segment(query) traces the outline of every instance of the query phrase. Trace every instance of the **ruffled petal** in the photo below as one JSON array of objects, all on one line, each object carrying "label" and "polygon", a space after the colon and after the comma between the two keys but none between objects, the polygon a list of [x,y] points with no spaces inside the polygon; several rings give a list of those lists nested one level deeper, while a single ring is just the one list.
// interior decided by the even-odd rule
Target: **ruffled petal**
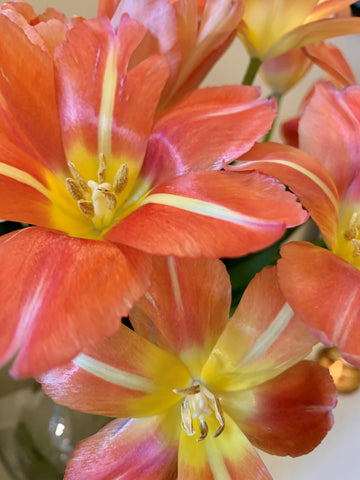
[{"label": "ruffled petal", "polygon": [[282,247],[281,252],[282,257],[278,264],[280,285],[284,295],[292,307],[299,316],[313,331],[320,341],[328,345],[338,345],[348,361],[356,366],[360,367],[360,305],[359,301],[360,291],[360,274],[357,269],[329,251],[305,242],[292,242]]},{"label": "ruffled petal", "polygon": [[202,365],[206,360],[220,334],[228,322],[228,318],[231,300],[231,287],[228,275],[222,262],[214,259],[180,259],[172,257],[168,258],[155,258],[153,262],[153,274],[149,291],[135,306],[130,314],[130,319],[135,328],[139,332],[184,360],[194,378],[199,377]]},{"label": "ruffled petal", "polygon": [[125,244],[156,255],[169,255],[193,257],[214,257],[241,256],[261,249],[271,244],[282,236],[286,227],[297,225],[304,222],[308,216],[294,196],[285,190],[283,186],[273,179],[255,172],[238,173],[222,171],[218,172],[197,172],[175,178],[154,190],[141,203],[139,208],[119,222],[105,235],[107,239]]},{"label": "ruffled petal", "polygon": [[185,432],[181,432],[179,451],[179,467],[178,480],[222,480],[226,479],[237,480],[241,480],[253,478],[259,480],[272,480],[270,475],[265,466],[250,443],[245,436],[229,416],[225,414],[225,429],[217,438],[213,438],[209,435],[216,430],[215,420],[211,421],[211,417],[206,417],[209,422],[209,434],[202,442],[197,442],[193,436],[186,435]]},{"label": "ruffled petal", "polygon": [[97,341],[105,335],[113,334],[121,326],[121,316],[126,316],[133,304],[144,292],[148,285],[151,269],[150,259],[140,252],[105,242],[87,240],[69,237],[35,227],[2,236],[0,243],[0,256],[2,267],[0,279],[1,305],[1,363],[5,363],[19,347],[20,350],[11,371],[15,377],[34,375],[68,361],[86,346]]},{"label": "ruffled petal", "polygon": [[272,378],[296,363],[310,353],[316,339],[301,321],[299,321],[281,293],[277,280],[276,267],[264,268],[249,284],[231,320],[220,337],[203,369],[201,376],[212,391],[246,390]]},{"label": "ruffled petal", "polygon": [[122,326],[119,332],[112,336],[101,340],[96,346],[87,348],[67,365],[56,368],[46,373],[40,377],[45,393],[51,397],[55,402],[83,412],[115,417],[140,417],[153,415],[164,411],[172,405],[178,402],[180,397],[172,390],[187,387],[191,379],[189,372],[182,362],[177,358],[151,343],[125,326]]},{"label": "ruffled petal", "polygon": [[116,480],[120,479],[131,480],[177,480],[177,461],[178,439],[179,434],[172,411],[167,414],[141,419],[115,420],[91,437],[80,442],[74,451],[71,459],[67,465],[64,480]]},{"label": "ruffled petal", "polygon": [[[321,83],[316,86],[315,91],[305,108],[299,126],[299,140],[300,148],[308,153],[321,162],[330,173],[337,187],[341,200],[354,177],[355,173],[358,168],[360,143],[360,124],[358,112],[360,108],[359,101],[360,86],[354,86],[338,91],[330,84]],[[329,130],[338,132],[336,136],[330,136],[326,134]]]},{"label": "ruffled petal", "polygon": [[241,397],[244,392],[232,392],[227,395],[225,393],[221,400],[222,406],[237,423],[253,445],[271,454],[297,456],[309,453],[319,444],[333,425],[333,418],[332,411],[337,402],[337,392],[328,370],[313,362],[307,361],[302,361],[278,376],[252,390],[252,409],[250,416],[242,410]]},{"label": "ruffled petal", "polygon": [[[0,60],[2,75],[0,75],[0,129],[10,141],[36,159],[51,171],[56,172],[64,169],[65,159],[62,142],[56,102],[53,68],[53,61],[49,53],[44,51],[37,45],[30,42],[23,30],[4,15],[0,15],[0,27],[2,39],[0,46]],[[8,49],[11,44],[11,55]]]},{"label": "ruffled petal", "polygon": [[302,203],[309,211],[312,217],[319,227],[325,239],[332,245],[336,242],[338,219],[338,213],[340,202],[337,190],[333,180],[327,171],[319,162],[302,151],[285,145],[269,142],[261,144],[256,144],[253,149],[242,157],[241,161],[228,168],[239,171],[255,169],[273,176],[289,187],[299,198]]},{"label": "ruffled petal", "polygon": [[207,88],[195,91],[164,113],[157,121],[149,140],[146,158],[141,175],[147,179],[152,185],[156,185],[172,177],[192,171],[211,169],[219,169],[237,158],[250,149],[256,141],[268,132],[276,115],[276,105],[273,99],[267,100],[259,100],[260,90],[254,87],[240,86],[224,86],[220,88]]}]

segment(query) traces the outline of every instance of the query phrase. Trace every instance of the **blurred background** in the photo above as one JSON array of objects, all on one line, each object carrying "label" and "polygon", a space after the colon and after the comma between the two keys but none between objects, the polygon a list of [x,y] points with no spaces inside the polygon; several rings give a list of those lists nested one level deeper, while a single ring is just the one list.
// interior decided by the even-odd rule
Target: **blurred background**
[{"label": "blurred background", "polygon": [[[318,448],[308,455],[294,459],[277,457],[261,454],[274,480],[360,480],[360,463],[358,441],[360,430],[360,390],[354,393],[340,395],[338,405],[335,411],[335,426]],[[40,445],[35,451],[38,456],[49,450],[49,438],[58,441],[57,436],[62,438],[63,444],[56,444],[54,448],[62,449],[65,460],[75,436],[72,434],[71,441],[66,429],[79,425],[85,430],[97,424],[96,420],[73,417],[71,413],[59,410],[44,399],[32,382],[15,382],[9,377],[6,368],[0,372],[0,459],[4,463],[12,463],[16,445],[13,438],[9,440],[3,432],[9,432],[12,425],[20,419],[30,428],[35,439]],[[213,69],[204,84],[209,85],[217,85],[233,83],[240,83],[248,63],[248,57],[239,40],[235,41],[226,54]],[[69,19],[75,14],[89,18],[96,15],[97,7],[97,0],[33,0],[29,2],[39,14],[48,7],[54,7],[64,12]],[[302,97],[314,81],[321,76],[321,72],[314,66],[304,80],[283,97],[280,112],[280,122],[295,115]],[[331,40],[340,47],[353,68],[356,77],[360,80],[360,60],[359,56],[360,36],[350,36]],[[62,476],[48,477],[33,473],[27,477],[22,476],[20,470],[9,477],[0,461],[0,480],[51,480]],[[42,437],[37,431],[44,427],[35,415],[45,418],[49,436]],[[34,454],[26,440],[22,455]],[[57,435],[57,425],[61,425],[62,435]],[[275,131],[274,140],[281,140],[279,133]],[[263,85],[263,95],[269,94],[268,90]],[[255,84],[262,85],[257,78]],[[23,431],[21,439],[24,443]],[[103,421],[99,418],[98,425]]]}]

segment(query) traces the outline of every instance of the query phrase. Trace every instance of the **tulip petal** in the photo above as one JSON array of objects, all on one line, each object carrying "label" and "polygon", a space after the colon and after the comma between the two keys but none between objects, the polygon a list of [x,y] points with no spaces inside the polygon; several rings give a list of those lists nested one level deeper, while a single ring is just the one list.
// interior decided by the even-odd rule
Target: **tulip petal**
[{"label": "tulip petal", "polygon": [[68,361],[86,346],[97,341],[105,335],[113,334],[121,326],[121,316],[127,316],[132,305],[144,292],[148,285],[151,269],[150,259],[140,252],[127,248],[120,247],[110,243],[69,237],[39,228],[33,227],[2,236],[0,243],[0,256],[2,267],[0,286],[2,308],[0,321],[2,334],[0,344],[0,362],[4,363],[20,348],[17,358],[12,368],[12,372],[15,377],[34,375]]},{"label": "tulip petal", "polygon": [[282,247],[281,252],[282,257],[278,264],[280,285],[284,295],[292,307],[299,316],[313,331],[320,341],[328,345],[338,345],[348,361],[360,368],[360,325],[359,321],[360,311],[360,305],[358,300],[360,295],[360,274],[357,269],[328,250],[313,245],[306,242],[292,242]]},{"label": "tulip petal", "polygon": [[44,390],[55,402],[83,412],[115,417],[139,417],[148,416],[163,412],[172,405],[178,402],[180,397],[172,390],[187,387],[191,379],[189,372],[180,360],[151,343],[125,326],[122,326],[119,332],[112,336],[101,340],[97,345],[86,349],[67,365],[56,368],[46,373],[40,377]]},{"label": "tulip petal", "polygon": [[[354,3],[350,0],[327,0],[325,1],[321,1],[317,4],[313,10],[307,18],[307,22],[318,20],[324,18],[329,17],[339,12],[347,7],[350,7],[351,3]],[[350,8],[348,8],[349,14],[350,16]]]},{"label": "tulip petal", "polygon": [[303,323],[297,319],[281,293],[277,280],[276,267],[264,268],[249,284],[233,316],[220,337],[202,371],[202,377],[211,391],[246,390],[272,378],[296,363],[310,353],[316,340]]},{"label": "tulip petal", "polygon": [[67,159],[73,163],[85,179],[96,179],[99,163],[99,154],[103,155],[109,170],[109,178],[114,178],[118,168],[125,162],[128,166],[130,187],[136,177],[142,163],[153,122],[153,117],[163,87],[168,75],[168,68],[165,58],[158,56],[150,57],[129,72],[129,62],[134,51],[140,43],[146,32],[145,28],[124,14],[119,25],[117,37],[109,21],[105,19],[86,21],[74,26],[68,34],[68,39],[57,48],[55,56],[57,82],[59,87],[58,98],[62,128]]},{"label": "tulip petal", "polygon": [[135,306],[130,314],[130,319],[136,330],[151,339],[157,344],[168,350],[183,359],[190,370],[193,378],[198,378],[203,364],[206,360],[220,334],[228,322],[228,318],[231,300],[231,287],[228,275],[222,262],[215,259],[180,259],[172,257],[153,259],[153,274],[149,291]]},{"label": "tulip petal", "polygon": [[[57,111],[53,73],[53,61],[48,52],[42,51],[40,47],[30,42],[23,30],[4,15],[0,15],[0,27],[2,38],[0,45],[0,62],[1,66],[0,85],[0,128],[9,140],[38,160],[46,167],[54,172],[64,169],[65,160]],[[9,45],[11,45],[11,54],[9,54]]]},{"label": "tulip petal", "polygon": [[216,430],[215,421],[210,417],[206,417],[209,422],[209,434],[202,442],[196,442],[195,438],[187,435],[181,431],[179,451],[179,469],[178,480],[242,480],[246,478],[253,478],[259,480],[271,480],[271,477],[265,466],[250,443],[245,436],[229,416],[225,414],[225,429],[217,438],[213,438],[209,435]]},{"label": "tulip petal", "polygon": [[114,420],[93,436],[80,442],[74,451],[71,459],[67,465],[64,480],[116,480],[120,479],[135,480],[177,480],[177,469],[178,431],[173,413],[141,419]]},{"label": "tulip petal", "polygon": [[321,230],[325,239],[332,245],[336,240],[338,219],[339,199],[337,190],[332,178],[326,170],[316,159],[311,157],[302,151],[286,145],[268,142],[263,144],[258,144],[250,151],[242,157],[241,161],[227,168],[240,171],[255,169],[273,176],[289,187],[299,198],[302,203],[309,211],[312,217]]},{"label": "tulip petal", "polygon": [[263,59],[264,60],[277,56],[293,49],[305,46],[314,43],[339,36],[358,34],[360,33],[360,19],[356,18],[328,18],[304,24],[290,31],[277,40],[264,54]]},{"label": "tulip petal", "polygon": [[307,218],[307,214],[296,201],[294,196],[285,190],[283,186],[273,179],[255,172],[240,173],[219,171],[220,172],[197,172],[175,178],[154,190],[143,200],[138,209],[123,219],[105,235],[107,239],[125,244],[158,255],[169,255],[193,257],[212,257],[241,256],[263,248],[271,244],[282,236],[286,226],[293,226],[304,222]]},{"label": "tulip petal", "polygon": [[337,392],[328,370],[313,362],[307,361],[302,361],[278,376],[252,390],[252,412],[248,416],[241,408],[241,395],[248,392],[232,392],[222,397],[222,406],[236,422],[254,446],[271,454],[297,456],[309,453],[319,444],[333,424],[332,409],[336,406]]},{"label": "tulip petal", "polygon": [[276,115],[276,106],[273,100],[259,100],[260,90],[254,87],[238,86],[224,86],[220,88],[205,88],[194,92],[165,112],[156,123],[149,139],[147,155],[141,175],[145,177],[151,184],[156,185],[172,177],[192,171],[211,169],[219,169],[237,158],[250,149],[253,144],[268,132]]},{"label": "tulip petal", "polygon": [[[335,182],[341,199],[351,183],[358,168],[360,128],[359,115],[359,86],[349,87],[341,91],[336,90],[332,85],[322,83],[315,86],[315,91],[305,108],[299,126],[299,138],[300,148],[319,160],[328,170]],[[329,128],[337,134],[333,136],[325,135]]]}]

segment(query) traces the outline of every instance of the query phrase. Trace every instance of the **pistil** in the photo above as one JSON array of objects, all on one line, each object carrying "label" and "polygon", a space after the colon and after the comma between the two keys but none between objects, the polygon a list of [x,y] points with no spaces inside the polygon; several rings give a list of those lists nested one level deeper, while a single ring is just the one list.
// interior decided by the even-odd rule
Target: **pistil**
[{"label": "pistil", "polygon": [[205,417],[214,413],[220,426],[212,436],[214,438],[218,437],[223,431],[225,427],[225,421],[224,416],[220,402],[218,398],[204,386],[196,382],[190,387],[183,389],[174,389],[173,392],[185,396],[181,406],[182,427],[186,434],[190,436],[195,435],[195,430],[193,424],[193,419],[199,418],[199,423],[200,435],[197,439],[198,442],[204,440],[208,434],[208,426]]}]

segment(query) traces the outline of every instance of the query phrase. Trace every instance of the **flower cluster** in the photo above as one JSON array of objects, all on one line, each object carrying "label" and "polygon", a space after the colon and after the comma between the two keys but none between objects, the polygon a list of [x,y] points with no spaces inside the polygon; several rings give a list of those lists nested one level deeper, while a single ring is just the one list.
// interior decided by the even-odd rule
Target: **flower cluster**
[{"label": "flower cluster", "polygon": [[[360,31],[360,19],[351,17],[349,0],[140,0],[99,0],[97,18],[74,17],[71,21],[51,7],[39,16],[26,2],[12,1],[0,6],[0,218],[27,225],[0,237],[1,266],[0,364],[13,360],[10,373],[16,378],[35,377],[55,402],[83,412],[116,418],[95,435],[79,443],[64,473],[68,480],[272,479],[253,446],[273,454],[296,456],[308,453],[319,444],[333,424],[332,410],[336,404],[336,390],[328,370],[306,359],[317,342],[339,347],[347,361],[360,368],[360,196],[359,191],[360,89],[341,51],[323,40]],[[321,67],[328,79],[319,81],[303,99],[298,117],[283,124],[285,143],[269,142],[282,96],[304,76],[313,63]],[[251,59],[242,84],[200,88],[203,79],[233,41],[243,41]],[[290,232],[310,219],[316,223],[321,240],[315,244],[306,241],[284,242]],[[253,83],[258,71],[275,94],[266,99]]]}]

